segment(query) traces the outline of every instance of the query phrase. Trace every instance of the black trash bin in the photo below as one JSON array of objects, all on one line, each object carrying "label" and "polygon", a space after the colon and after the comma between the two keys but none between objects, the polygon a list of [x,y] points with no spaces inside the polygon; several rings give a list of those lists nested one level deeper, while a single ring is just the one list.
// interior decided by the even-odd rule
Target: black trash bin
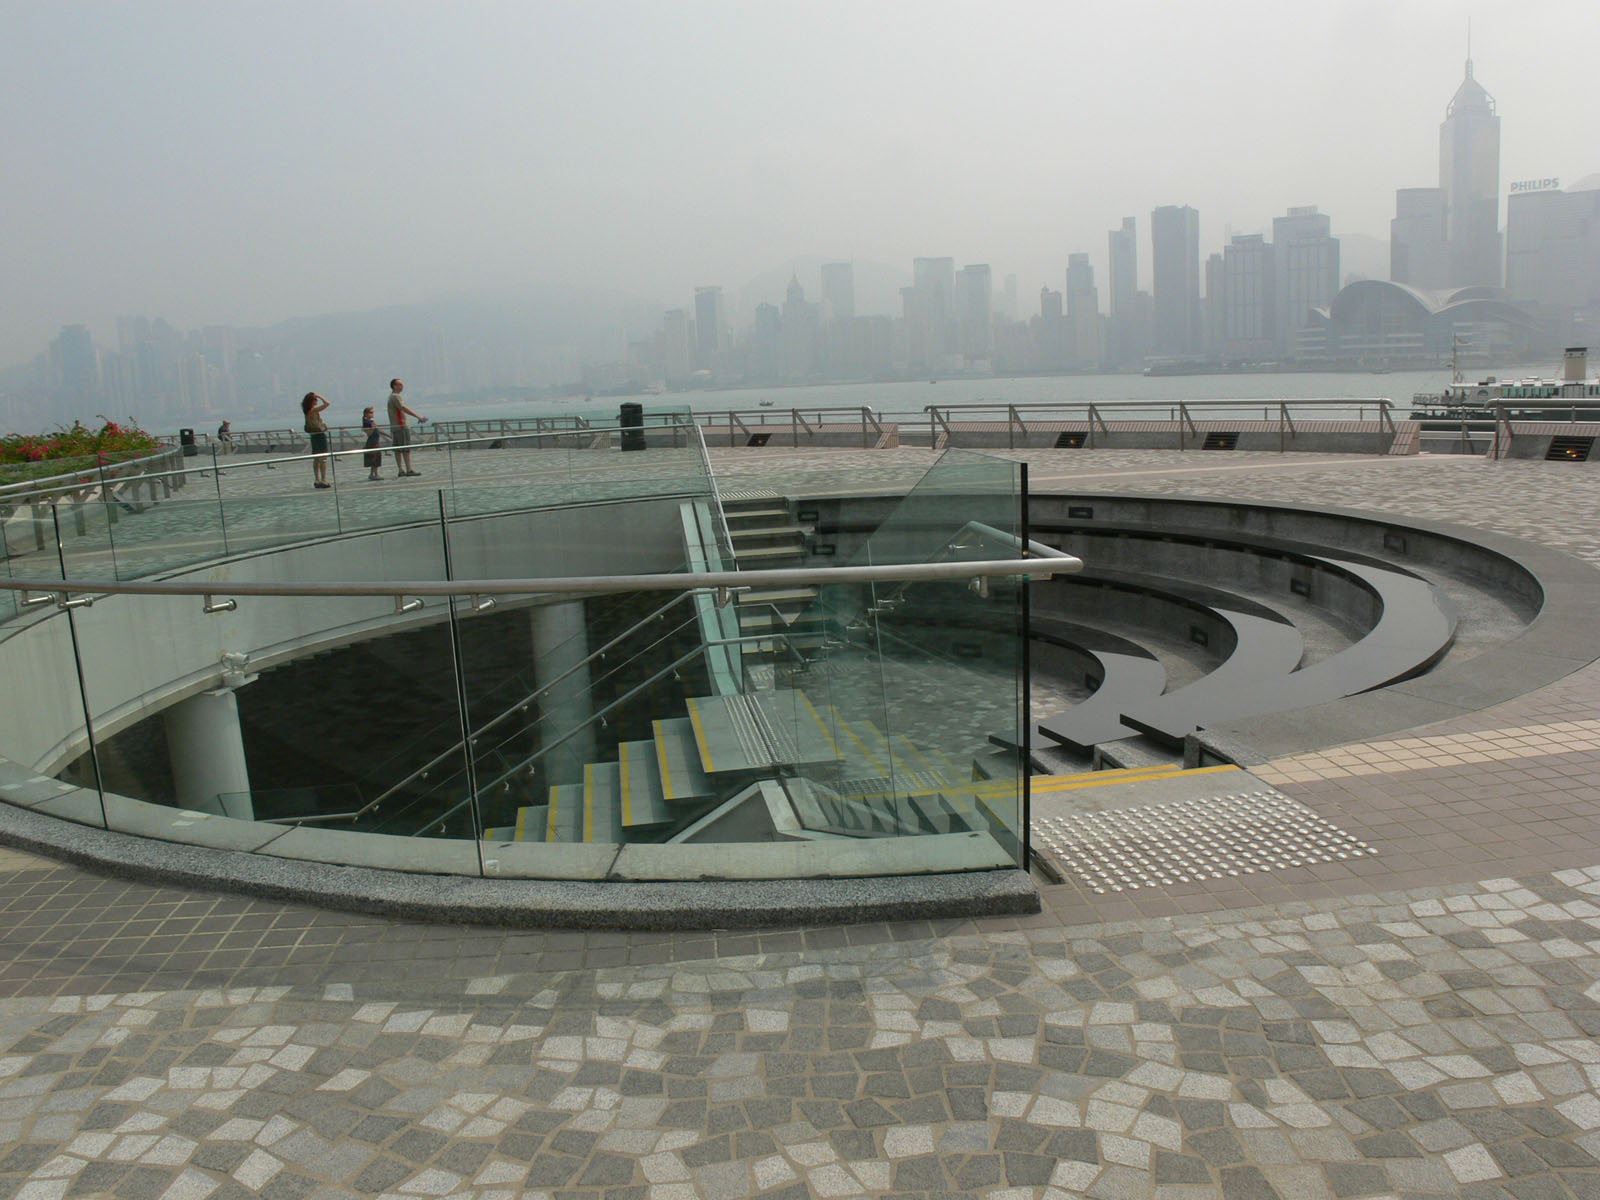
[{"label": "black trash bin", "polygon": [[641,451],[647,448],[643,428],[643,405],[635,402],[625,402],[620,405],[619,422],[621,429],[621,451]]},{"label": "black trash bin", "polygon": [[183,457],[189,457],[196,456],[198,452],[196,441],[195,431],[191,428],[184,428],[179,430],[179,441]]}]

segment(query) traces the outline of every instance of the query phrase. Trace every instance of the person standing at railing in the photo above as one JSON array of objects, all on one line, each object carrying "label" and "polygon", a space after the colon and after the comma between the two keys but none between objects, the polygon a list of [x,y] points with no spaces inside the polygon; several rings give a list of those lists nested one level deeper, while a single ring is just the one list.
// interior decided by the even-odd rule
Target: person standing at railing
[{"label": "person standing at railing", "polygon": [[231,431],[231,422],[225,418],[218,427],[217,438],[220,454],[229,454],[233,452],[233,439]]},{"label": "person standing at railing", "polygon": [[391,380],[391,392],[388,398],[387,407],[393,451],[397,469],[396,477],[416,477],[422,474],[411,469],[410,452],[408,448],[411,443],[410,431],[407,427],[405,418],[409,415],[424,424],[427,419],[404,404],[401,398],[404,387],[403,381],[396,378]]},{"label": "person standing at railing", "polygon": [[331,486],[327,481],[327,456],[329,449],[329,436],[325,421],[321,414],[330,406],[325,398],[314,392],[307,392],[301,403],[304,419],[304,428],[310,439],[311,451],[313,455],[314,487],[322,490]]},{"label": "person standing at railing", "polygon": [[382,460],[382,452],[380,448],[381,431],[376,424],[374,414],[375,410],[371,405],[363,409],[362,428],[365,432],[363,463],[368,469],[368,481],[379,480]]}]

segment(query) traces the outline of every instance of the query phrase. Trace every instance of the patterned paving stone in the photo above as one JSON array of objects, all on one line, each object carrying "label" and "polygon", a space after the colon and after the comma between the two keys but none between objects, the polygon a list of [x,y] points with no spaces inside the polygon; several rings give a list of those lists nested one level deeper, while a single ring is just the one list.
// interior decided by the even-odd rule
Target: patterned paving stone
[{"label": "patterned paving stone", "polygon": [[[1125,898],[1092,898],[1070,884],[1046,890],[1046,912],[1033,919],[660,935],[442,928],[115,881],[0,849],[0,1196],[90,1196],[701,1197],[955,1194],[1003,1197],[1600,1197],[1600,725],[1600,669],[1589,668],[1535,694],[1407,736],[1273,764],[1262,774],[1292,799],[1379,850],[1373,859],[1290,868],[1226,887],[1174,883]],[[1035,486],[1301,500],[1308,495],[1532,537],[1600,564],[1600,473],[1531,463],[1081,451],[1026,454]],[[921,473],[925,451],[716,452],[725,479],[857,492],[863,464],[888,488]]]}]

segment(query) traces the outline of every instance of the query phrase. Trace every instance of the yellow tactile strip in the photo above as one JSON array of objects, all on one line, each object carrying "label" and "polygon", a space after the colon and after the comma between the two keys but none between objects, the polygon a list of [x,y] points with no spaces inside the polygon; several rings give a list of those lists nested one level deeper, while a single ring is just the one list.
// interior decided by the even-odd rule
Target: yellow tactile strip
[{"label": "yellow tactile strip", "polygon": [[1368,775],[1386,775],[1417,770],[1537,757],[1600,749],[1600,720],[1584,720],[1353,744],[1324,751],[1289,756],[1251,770],[1262,781],[1279,784]]}]

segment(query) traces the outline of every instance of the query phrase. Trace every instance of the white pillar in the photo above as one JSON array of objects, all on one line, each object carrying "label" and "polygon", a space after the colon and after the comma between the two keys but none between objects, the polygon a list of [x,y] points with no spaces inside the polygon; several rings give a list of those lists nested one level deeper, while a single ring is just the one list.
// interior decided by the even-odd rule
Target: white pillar
[{"label": "white pillar", "polygon": [[[584,660],[589,653],[585,607],[581,601],[572,601],[535,606],[531,612],[536,685],[542,688]],[[540,699],[544,745],[582,725],[593,712],[589,666],[583,664],[559,681]],[[596,741],[594,724],[586,724],[583,729],[544,756],[545,778],[555,784],[581,781],[583,766],[594,758]]]},{"label": "white pillar", "polygon": [[195,695],[164,711],[164,722],[178,805],[183,808],[223,814],[218,795],[228,795],[227,815],[249,820],[253,819],[249,778],[236,697],[233,689],[223,688]]}]

